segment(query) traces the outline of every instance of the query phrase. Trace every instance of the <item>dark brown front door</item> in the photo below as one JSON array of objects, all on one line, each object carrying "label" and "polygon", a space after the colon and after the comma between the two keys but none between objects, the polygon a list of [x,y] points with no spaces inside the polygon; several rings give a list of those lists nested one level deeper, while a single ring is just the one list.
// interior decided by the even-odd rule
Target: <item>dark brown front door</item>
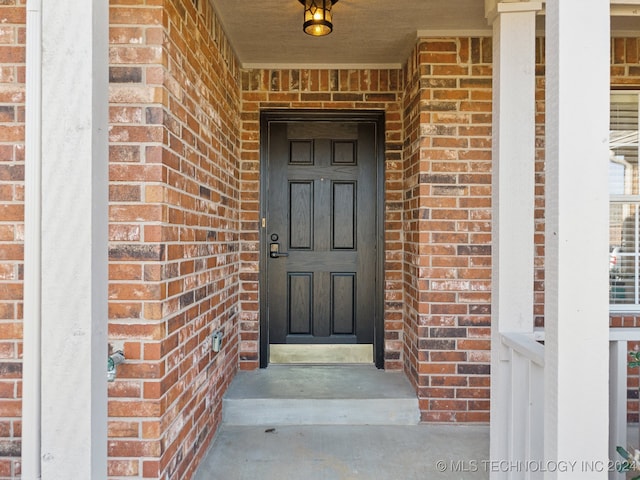
[{"label": "dark brown front door", "polygon": [[378,270],[378,149],[379,121],[342,118],[278,119],[265,114],[263,133],[268,144],[264,166],[263,198],[265,207],[263,235],[265,242],[263,265],[266,269],[266,319],[269,345],[296,344],[373,344],[375,319],[377,315],[376,277]]}]

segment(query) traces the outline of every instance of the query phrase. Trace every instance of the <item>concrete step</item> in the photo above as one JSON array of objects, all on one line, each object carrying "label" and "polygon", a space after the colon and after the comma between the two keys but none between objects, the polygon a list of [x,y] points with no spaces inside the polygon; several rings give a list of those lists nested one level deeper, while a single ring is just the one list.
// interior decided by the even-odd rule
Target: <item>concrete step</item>
[{"label": "concrete step", "polygon": [[232,425],[417,425],[419,421],[418,401],[414,390],[402,372],[389,372],[377,369],[372,365],[272,365],[265,369],[238,373],[223,400],[223,424]]}]

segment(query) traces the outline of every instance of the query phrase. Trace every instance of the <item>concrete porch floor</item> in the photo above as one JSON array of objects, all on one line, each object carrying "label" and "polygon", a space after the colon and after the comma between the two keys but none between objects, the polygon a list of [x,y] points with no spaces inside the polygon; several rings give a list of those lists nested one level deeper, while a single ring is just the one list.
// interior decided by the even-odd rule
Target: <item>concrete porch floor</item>
[{"label": "concrete porch floor", "polygon": [[316,425],[263,427],[222,425],[209,452],[195,476],[196,480],[228,479],[233,480],[280,480],[284,479],[329,480],[365,479],[372,480],[489,479],[489,471],[482,462],[489,459],[489,430],[487,426],[416,425],[412,426],[320,426]]},{"label": "concrete porch floor", "polygon": [[370,479],[489,479],[489,426],[451,425],[419,425],[416,394],[402,373],[377,370],[372,366],[285,366],[273,365],[266,369],[250,372],[240,372],[230,387],[224,401],[223,422],[208,453],[195,476],[195,480],[232,479],[303,479],[307,480]]}]

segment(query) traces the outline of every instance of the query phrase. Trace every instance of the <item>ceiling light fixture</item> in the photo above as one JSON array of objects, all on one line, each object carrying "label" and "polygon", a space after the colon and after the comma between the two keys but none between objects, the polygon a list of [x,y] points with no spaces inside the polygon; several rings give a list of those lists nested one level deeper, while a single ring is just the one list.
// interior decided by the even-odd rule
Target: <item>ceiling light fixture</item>
[{"label": "ceiling light fixture", "polygon": [[339,0],[299,0],[304,6],[304,18],[303,29],[305,33],[314,36],[322,36],[327,35],[332,32],[333,28],[332,17],[332,6]]}]

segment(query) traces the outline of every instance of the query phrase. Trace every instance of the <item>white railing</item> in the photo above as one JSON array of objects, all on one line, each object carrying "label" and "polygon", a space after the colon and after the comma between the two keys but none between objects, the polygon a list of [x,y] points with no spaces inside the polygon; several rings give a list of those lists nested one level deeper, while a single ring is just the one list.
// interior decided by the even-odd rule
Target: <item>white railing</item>
[{"label": "white railing", "polygon": [[[544,331],[538,331],[533,334],[513,333],[501,333],[502,346],[506,362],[500,362],[509,369],[510,396],[508,403],[510,421],[507,444],[510,449],[506,457],[512,460],[525,459],[541,459],[545,456],[543,451],[544,439],[544,345]],[[614,462],[622,460],[616,451],[617,446],[640,448],[640,445],[630,445],[627,439],[627,384],[629,356],[628,341],[640,341],[640,328],[611,328],[609,336],[610,344],[609,388],[610,392],[609,415],[609,458]],[[610,472],[609,476],[610,480],[626,478],[623,473]],[[541,473],[538,477],[534,471],[524,478],[542,478]]]},{"label": "white railing", "polygon": [[[509,384],[509,398],[505,400],[509,415],[507,426],[507,441],[503,444],[507,450],[504,457],[511,461],[540,460],[544,458],[544,383],[544,346],[538,342],[534,334],[514,333],[501,333],[502,351],[506,361],[500,363],[509,370],[506,376]],[[530,479],[544,478],[542,472],[527,472],[523,478]]]},{"label": "white railing", "polygon": [[[609,415],[609,459],[616,461],[622,460],[616,451],[616,446],[628,447],[629,443],[627,439],[627,376],[628,371],[627,366],[630,359],[628,341],[640,341],[640,328],[611,328],[609,337],[610,343],[609,385],[610,392]],[[624,474],[611,473],[609,479],[625,478]],[[632,446],[640,449],[639,445]]]}]

